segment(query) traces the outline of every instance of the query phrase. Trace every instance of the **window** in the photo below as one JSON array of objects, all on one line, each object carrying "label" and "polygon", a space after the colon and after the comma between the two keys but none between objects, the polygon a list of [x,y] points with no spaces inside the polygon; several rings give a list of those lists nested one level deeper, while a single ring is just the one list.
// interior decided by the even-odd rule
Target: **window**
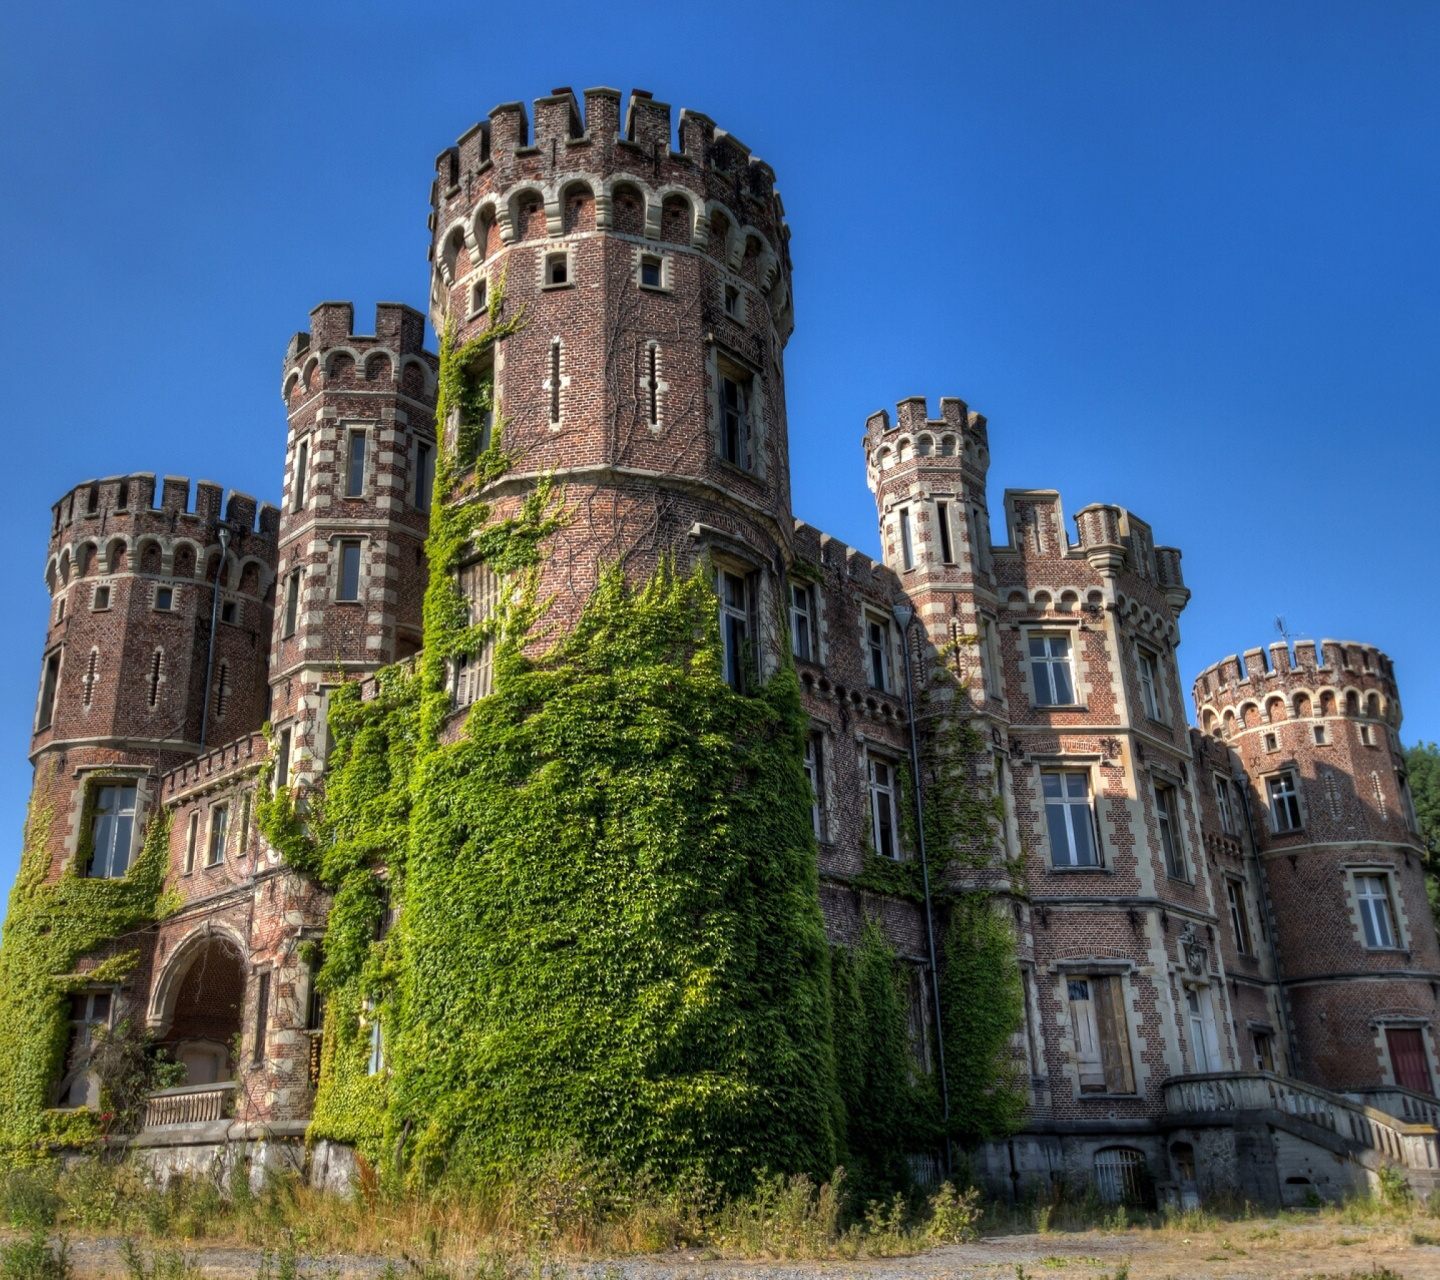
[{"label": "window", "polygon": [[1147,717],[1157,721],[1161,719],[1157,693],[1156,659],[1154,654],[1141,648],[1138,652],[1138,661],[1139,677],[1143,708]]},{"label": "window", "polygon": [[910,515],[909,508],[901,508],[899,512],[899,527],[900,531],[902,566],[907,571],[914,568],[914,563]]},{"label": "window", "polygon": [[1210,990],[1206,987],[1189,987],[1186,996],[1194,1070],[1198,1073],[1210,1073],[1222,1070],[1217,1033]]},{"label": "window", "polygon": [[479,313],[487,308],[487,281],[482,278],[473,283],[471,294],[471,305],[470,309],[472,314]]},{"label": "window", "polygon": [[128,509],[129,487],[128,481],[123,481],[118,485],[117,502],[117,510],[124,511]]},{"label": "window", "polygon": [[1082,1093],[1126,1094],[1135,1092],[1122,980],[1118,975],[1093,975],[1069,979],[1067,984],[1079,1086]]},{"label": "window", "polygon": [[55,698],[61,659],[59,650],[47,658],[44,669],[37,719],[37,732],[49,728],[52,722]]},{"label": "window", "polygon": [[547,255],[545,261],[545,287],[550,288],[565,286],[569,284],[568,262],[568,254],[562,251],[553,253]]},{"label": "window", "polygon": [[896,780],[894,767],[890,762],[873,756],[868,756],[868,769],[873,839],[876,852],[888,859],[899,861],[895,799]]},{"label": "window", "polygon": [[350,432],[348,439],[348,447],[345,497],[363,497],[364,490],[366,459],[366,434],[363,430]]},{"label": "window", "polygon": [[251,1061],[253,1065],[260,1065],[265,1061],[266,1039],[271,976],[269,970],[258,974],[257,983],[254,1036]]},{"label": "window", "polygon": [[234,601],[224,601],[221,606],[221,621],[228,624],[235,624],[237,620],[237,603]]},{"label": "window", "polygon": [[658,366],[658,347],[652,343],[646,348],[646,374],[645,383],[647,402],[647,417],[649,425],[653,427],[658,425],[658,395],[659,389]]},{"label": "window", "polygon": [[811,811],[812,827],[817,839],[823,839],[823,740],[821,734],[813,732],[807,736],[805,745],[804,770],[811,787],[812,797]]},{"label": "window", "polygon": [[549,392],[549,421],[552,425],[561,422],[561,411],[562,361],[561,344],[558,338],[553,340],[550,347],[548,388]]},{"label": "window", "polygon": [[1252,1030],[1251,1035],[1252,1052],[1255,1069],[1259,1071],[1274,1073],[1275,1067],[1273,1045],[1273,1035],[1266,1031]]},{"label": "window", "polygon": [[1371,748],[1375,745],[1372,729],[1370,725],[1363,724],[1359,726],[1359,736],[1361,744]]},{"label": "window", "polygon": [[1148,1198],[1147,1190],[1151,1183],[1143,1154],[1140,1150],[1131,1148],[1112,1148],[1097,1152],[1094,1159],[1096,1190],[1099,1199],[1106,1204],[1144,1204]]},{"label": "window", "polygon": [[95,610],[107,610],[110,606],[111,587],[107,585],[97,585],[94,590],[91,607]]},{"label": "window", "polygon": [[953,550],[951,540],[948,503],[938,502],[936,506],[936,521],[942,562],[946,564],[954,564]]},{"label": "window", "polygon": [[722,375],[720,379],[721,421],[721,453],[725,460],[744,469],[750,469],[750,434],[747,414],[748,380]]},{"label": "window", "polygon": [[340,543],[340,557],[337,599],[341,601],[358,601],[360,585],[360,557],[361,548],[359,540],[345,540]]},{"label": "window", "polygon": [[1394,1081],[1399,1087],[1429,1095],[1433,1093],[1428,1060],[1422,1031],[1418,1028],[1389,1027],[1385,1030]]},{"label": "window", "polygon": [[1070,661],[1070,644],[1067,636],[1031,636],[1029,640],[1030,662],[1036,705],[1073,705],[1075,700]]},{"label": "window", "polygon": [[276,788],[289,786],[290,772],[291,729],[287,728],[280,732],[274,780]]},{"label": "window", "polygon": [[370,1051],[367,1066],[367,1074],[372,1076],[380,1074],[383,1070],[385,1064],[383,1035],[379,1017],[372,1014],[372,1019],[370,1027]]},{"label": "window", "polygon": [[887,693],[890,688],[889,665],[890,632],[888,623],[868,614],[865,619],[867,670],[870,687]]},{"label": "window", "polygon": [[1313,727],[1314,740],[1316,745],[1326,745],[1328,741],[1327,734],[1327,730],[1325,724],[1315,724]]},{"label": "window", "polygon": [[[452,693],[458,707],[470,706],[475,700],[488,696],[493,690],[493,641],[487,639],[474,656],[463,655],[455,661]],[[461,568],[459,575],[459,586],[466,603],[467,623],[473,627],[492,617],[499,601],[500,579],[489,566],[480,561]]]},{"label": "window", "polygon": [[741,311],[741,298],[739,289],[735,285],[725,284],[723,294],[724,313],[733,319],[739,320],[742,318]]},{"label": "window", "polygon": [[1263,735],[1264,749],[1268,752],[1272,752],[1278,750],[1278,738],[1276,733],[1267,733]]},{"label": "window", "polygon": [[1357,899],[1359,906],[1366,947],[1373,949],[1395,948],[1396,944],[1387,875],[1357,875],[1355,879]]},{"label": "window", "polygon": [[1267,785],[1272,822],[1277,833],[1284,833],[1301,829],[1302,824],[1298,797],[1294,776],[1289,773],[1283,773],[1267,780]]},{"label": "window", "polygon": [[91,878],[118,878],[124,876],[129,866],[136,802],[136,786],[132,784],[102,784],[96,789],[94,810],[91,824],[92,852],[87,873]]},{"label": "window", "polygon": [[748,650],[749,632],[749,585],[745,576],[727,571],[720,574],[722,642],[725,680],[736,692],[745,693],[750,657]]},{"label": "window", "polygon": [[301,576],[301,570],[295,570],[288,577],[286,587],[286,595],[282,629],[282,638],[288,638],[295,634],[297,623]]},{"label": "window", "polygon": [[434,477],[434,451],[430,444],[422,442],[417,445],[414,504],[418,510],[426,511],[430,509]]},{"label": "window", "polygon": [[155,607],[157,611],[172,611],[174,599],[173,588],[163,586],[157,588],[155,598]]},{"label": "window", "polygon": [[76,1107],[88,1104],[92,1078],[87,1069],[96,1030],[109,1026],[113,1002],[111,992],[83,992],[71,995],[70,1021],[70,1042],[66,1057],[66,1068],[76,1073],[63,1089],[56,1104],[61,1107]]},{"label": "window", "polygon": [[188,825],[183,870],[186,875],[193,873],[198,836],[199,814],[198,810],[191,813]]},{"label": "window", "polygon": [[209,817],[209,835],[207,845],[206,866],[214,866],[223,861],[225,851],[228,823],[228,804],[211,805]]},{"label": "window", "polygon": [[791,602],[790,617],[793,654],[799,659],[806,661],[816,661],[816,653],[813,614],[813,599],[811,587],[806,584],[792,583],[790,587]]},{"label": "window", "polygon": [[87,709],[92,705],[94,688],[98,673],[98,663],[99,657],[98,650],[92,649],[88,656],[86,673],[83,680],[83,705]]},{"label": "window", "polygon": [[1249,926],[1248,907],[1243,882],[1231,879],[1226,879],[1226,892],[1237,949],[1242,955],[1254,955]]},{"label": "window", "polygon": [[61,596],[57,601],[55,616],[55,621],[57,624],[64,621],[65,616],[66,602],[65,597]]},{"label": "window", "polygon": [[88,492],[86,510],[87,514],[95,514],[98,512],[99,500],[99,491],[98,486],[91,486]]},{"label": "window", "polygon": [[1235,821],[1229,781],[1217,774],[1214,778],[1215,795],[1221,826],[1224,833],[1231,835],[1235,834]]},{"label": "window", "polygon": [[1178,879],[1187,879],[1187,871],[1181,841],[1178,795],[1174,787],[1166,784],[1156,784],[1154,788],[1158,828],[1168,876]]},{"label": "window", "polygon": [[1042,772],[1042,786],[1051,851],[1052,866],[1097,866],[1098,862],[1088,774],[1082,771]]},{"label": "window", "polygon": [[642,255],[640,265],[640,282],[643,287],[655,289],[662,289],[663,279],[663,262],[660,257],[652,255]]},{"label": "window", "polygon": [[223,719],[229,707],[230,690],[229,685],[228,663],[222,662],[219,666],[215,682],[214,713],[217,719]]},{"label": "window", "polygon": [[304,507],[308,474],[308,439],[303,439],[298,443],[292,486],[292,512],[300,512]]}]

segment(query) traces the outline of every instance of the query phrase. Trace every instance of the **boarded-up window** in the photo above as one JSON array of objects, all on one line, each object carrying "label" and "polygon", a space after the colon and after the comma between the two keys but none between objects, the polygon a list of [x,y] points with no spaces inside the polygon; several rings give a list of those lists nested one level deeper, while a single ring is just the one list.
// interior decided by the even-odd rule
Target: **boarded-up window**
[{"label": "boarded-up window", "polygon": [[1122,980],[1117,976],[1093,975],[1069,980],[1068,988],[1076,1050],[1076,1059],[1081,1091],[1123,1094],[1134,1093],[1134,1081],[1124,1004]]}]

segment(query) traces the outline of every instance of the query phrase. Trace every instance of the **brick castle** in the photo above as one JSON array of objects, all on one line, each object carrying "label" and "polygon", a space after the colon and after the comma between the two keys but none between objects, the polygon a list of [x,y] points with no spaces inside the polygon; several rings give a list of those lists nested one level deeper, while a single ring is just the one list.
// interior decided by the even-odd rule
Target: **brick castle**
[{"label": "brick castle", "polygon": [[[467,339],[488,325],[487,298],[501,284],[530,322],[498,345],[488,369],[519,464],[487,494],[508,515],[547,472],[562,482],[576,519],[551,546],[542,582],[561,621],[573,619],[605,562],[640,577],[666,556],[712,563],[732,679],[743,682],[741,648],[757,652],[762,675],[792,649],[803,681],[823,909],[833,941],[848,942],[876,918],[909,965],[919,1070],[932,1070],[934,956],[924,909],[855,885],[867,858],[911,859],[900,811],[912,765],[906,689],[946,661],[964,678],[960,710],[984,738],[979,779],[1003,799],[1003,837],[991,866],[949,868],[934,897],[985,888],[1015,917],[1027,1014],[1015,1040],[1031,1104],[1022,1132],[972,1154],[993,1190],[1092,1180],[1107,1200],[1137,1195],[1152,1182],[1177,1199],[1234,1188],[1259,1201],[1338,1195],[1397,1163],[1417,1186],[1434,1182],[1439,956],[1399,741],[1400,703],[1391,660],[1367,643],[1277,643],[1211,665],[1190,690],[1199,727],[1190,726],[1176,656],[1187,592],[1178,549],[1156,545],[1150,525],[1119,506],[1084,506],[1071,535],[1055,490],[1005,492],[1006,544],[991,540],[988,422],[959,399],[907,399],[865,421],[861,451],[885,550],[879,563],[791,514],[783,353],[794,322],[788,228],[772,169],[705,115],[604,88],[547,97],[498,107],[439,156],[432,194],[430,322]],[[279,386],[290,424],[279,508],[187,479],[135,474],[82,483],[55,503],[45,572],[52,599],[31,750],[37,800],[52,808],[49,875],[124,876],[157,809],[172,812],[169,880],[184,907],[91,958],[139,946],[144,959],[127,978],[74,996],[72,1051],[53,1082],[56,1107],[96,1101],[85,1049],[93,1026],[138,1016],[189,1070],[189,1085],[153,1096],[138,1143],[161,1168],[195,1167],[227,1142],[248,1143],[258,1166],[308,1158],[317,1181],[346,1177],[344,1151],[300,1146],[316,1095],[322,1028],[301,943],[324,936],[328,895],[270,849],[252,820],[257,773],[273,755],[278,778],[303,791],[324,773],[327,689],[418,651],[435,451],[454,446],[454,425],[434,422],[438,358],[424,347],[426,315],[385,303],[362,335],[348,303],[324,302],[289,343]],[[452,672],[456,716],[489,689],[484,659]],[[462,573],[479,612],[495,583],[478,563]]]}]

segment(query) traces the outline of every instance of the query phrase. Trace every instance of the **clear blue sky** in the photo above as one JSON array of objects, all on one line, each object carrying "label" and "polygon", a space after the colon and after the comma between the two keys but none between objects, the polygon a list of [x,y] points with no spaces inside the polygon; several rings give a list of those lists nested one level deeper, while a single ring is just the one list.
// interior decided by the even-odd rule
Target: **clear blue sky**
[{"label": "clear blue sky", "polygon": [[858,442],[866,413],[908,395],[959,395],[991,420],[993,508],[1005,486],[1060,488],[1069,514],[1092,500],[1128,505],[1182,551],[1193,600],[1182,621],[1184,678],[1221,656],[1274,638],[1277,613],[1295,634],[1370,640],[1396,659],[1407,716],[1404,739],[1440,738],[1433,492],[1436,488],[1440,8],[1432,4],[1253,3],[753,4],[245,4],[5,6],[0,23],[0,332],[9,370],[4,437],[9,499],[1,510],[5,680],[0,687],[0,885],[12,882],[30,773],[26,758],[46,608],[42,578],[49,504],[78,480],[134,469],[202,477],[276,500],[285,430],[278,380],[284,345],[319,300],[352,298],[364,323],[376,299],[426,303],[427,194],[434,156],[500,101],[539,97],[556,85],[636,87],[709,114],[774,166],[793,230],[797,329],[787,353],[795,512],[873,554],[879,551]]}]

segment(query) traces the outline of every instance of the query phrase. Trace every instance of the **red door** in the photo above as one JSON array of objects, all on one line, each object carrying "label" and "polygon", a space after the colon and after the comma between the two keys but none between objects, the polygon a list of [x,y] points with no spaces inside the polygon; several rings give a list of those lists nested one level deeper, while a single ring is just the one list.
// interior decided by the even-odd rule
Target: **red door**
[{"label": "red door", "polygon": [[1417,1029],[1387,1029],[1388,1046],[1396,1083],[1402,1087],[1425,1094],[1431,1093],[1430,1074],[1421,1031]]}]

